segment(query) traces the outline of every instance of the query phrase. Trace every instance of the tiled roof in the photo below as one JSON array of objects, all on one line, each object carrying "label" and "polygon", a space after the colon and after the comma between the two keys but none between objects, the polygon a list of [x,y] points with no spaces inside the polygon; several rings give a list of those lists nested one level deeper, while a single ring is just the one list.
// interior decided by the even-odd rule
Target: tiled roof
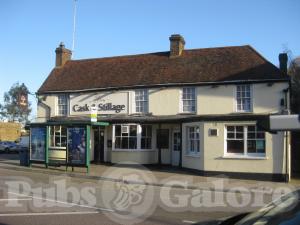
[{"label": "tiled roof", "polygon": [[258,53],[250,46],[243,46],[212,48],[184,50],[182,55],[176,58],[169,58],[169,51],[165,52],[126,56],[79,60],[70,60],[62,67],[58,68],[54,68],[48,77],[37,92],[39,93],[73,91],[79,91],[110,88],[121,88],[143,86],[168,85],[214,82],[258,80],[282,80],[287,79],[278,68],[269,62]]}]

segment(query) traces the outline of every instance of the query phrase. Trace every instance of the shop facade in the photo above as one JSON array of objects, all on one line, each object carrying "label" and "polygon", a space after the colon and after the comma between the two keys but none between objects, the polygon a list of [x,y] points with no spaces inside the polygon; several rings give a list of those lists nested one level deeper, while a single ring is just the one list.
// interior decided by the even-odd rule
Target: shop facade
[{"label": "shop facade", "polygon": [[[261,125],[272,114],[279,114],[289,110],[289,79],[282,70],[269,63],[248,46],[244,46],[210,49],[184,50],[184,40],[180,35],[170,36],[170,51],[162,53],[86,60],[69,60],[70,52],[61,45],[56,50],[56,66],[37,93],[39,97],[37,120],[31,124],[31,152],[36,151],[34,145],[40,140],[46,140],[36,146],[45,146],[45,155],[39,157],[45,159],[47,164],[53,162],[69,165],[89,167],[89,163],[113,163],[166,164],[194,170],[204,174],[235,174],[241,176],[265,177],[279,179],[285,177],[286,170],[285,135],[281,132],[271,133]],[[96,110],[96,123],[94,116],[91,121],[91,112]],[[234,58],[234,63],[228,58]]]}]

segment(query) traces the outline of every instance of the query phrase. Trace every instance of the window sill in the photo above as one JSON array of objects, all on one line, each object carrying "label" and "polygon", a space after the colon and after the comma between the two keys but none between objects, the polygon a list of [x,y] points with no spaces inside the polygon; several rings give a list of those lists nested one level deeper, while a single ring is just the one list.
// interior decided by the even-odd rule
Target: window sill
[{"label": "window sill", "polygon": [[200,154],[185,154],[185,157],[189,157],[200,158]]},{"label": "window sill", "polygon": [[226,159],[235,159],[250,160],[266,160],[269,158],[265,156],[258,156],[242,155],[225,155],[221,158]]},{"label": "window sill", "polygon": [[181,112],[176,115],[196,115],[196,112]]}]

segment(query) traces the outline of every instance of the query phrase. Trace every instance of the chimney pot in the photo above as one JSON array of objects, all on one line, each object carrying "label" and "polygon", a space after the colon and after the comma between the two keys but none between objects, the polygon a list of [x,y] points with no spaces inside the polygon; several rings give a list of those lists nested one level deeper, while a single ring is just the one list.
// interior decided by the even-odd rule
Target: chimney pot
[{"label": "chimney pot", "polygon": [[57,47],[55,51],[56,53],[56,67],[62,67],[67,61],[71,59],[72,54],[71,50],[70,50],[66,48],[65,47],[64,43],[62,42],[60,43],[58,49]]},{"label": "chimney pot", "polygon": [[170,58],[180,57],[184,49],[185,41],[183,37],[179,34],[174,34],[169,37],[170,43]]},{"label": "chimney pot", "polygon": [[279,63],[280,63],[279,67],[282,72],[286,75],[287,75],[287,66],[288,58],[287,53],[280,53],[279,56]]}]

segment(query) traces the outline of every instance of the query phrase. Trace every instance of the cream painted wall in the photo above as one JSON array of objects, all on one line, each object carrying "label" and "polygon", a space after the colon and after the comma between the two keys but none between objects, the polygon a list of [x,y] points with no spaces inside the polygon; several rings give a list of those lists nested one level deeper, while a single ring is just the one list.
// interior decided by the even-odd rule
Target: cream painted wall
[{"label": "cream painted wall", "polygon": [[[56,100],[56,96],[54,95],[47,95],[44,101],[42,101],[42,105],[40,102],[37,106],[37,118],[38,122],[42,122],[46,121],[49,116],[53,117],[57,113],[55,112]],[[50,107],[51,110],[49,110],[48,106]]]},{"label": "cream painted wall", "polygon": [[[236,103],[235,99],[236,91],[236,85],[221,85],[216,87],[208,86],[202,86],[198,87],[197,108],[197,114],[221,114],[236,113]],[[280,103],[280,99],[285,97],[284,96],[283,90],[288,87],[288,83],[275,83],[271,86],[269,86],[265,83],[261,84],[252,84],[253,98],[253,113],[273,113],[281,111]]]},{"label": "cream painted wall", "polygon": [[[227,122],[219,123],[205,123],[203,137],[204,135],[204,169],[207,171],[216,171],[239,172],[247,172],[251,171],[253,173],[284,173],[283,154],[284,144],[283,142],[284,138],[282,134],[273,135],[267,132],[265,133],[266,143],[266,159],[240,159],[224,158],[225,134],[226,136],[224,129],[225,125],[234,124],[239,124],[243,125],[250,124],[254,124],[250,120],[249,123],[245,122],[241,123],[231,123]],[[215,128],[219,130],[219,137],[212,137],[208,135],[209,129],[211,128]]]},{"label": "cream painted wall", "polygon": [[[224,132],[225,125],[232,124],[239,124],[243,125],[250,124],[256,124],[250,121],[248,122],[233,122],[203,123],[192,123],[184,124],[183,127],[183,166],[184,167],[208,171],[235,172],[242,172],[263,173],[274,173],[283,174],[285,170],[284,151],[284,137],[282,133],[279,133],[275,135],[266,132],[266,159],[246,159],[230,158],[226,157],[224,149],[225,149],[225,130]],[[200,126],[201,138],[201,143],[200,156],[196,157],[186,156],[186,126],[195,126],[196,125]],[[216,137],[209,136],[208,133],[210,128],[218,129],[219,135]]]},{"label": "cream painted wall", "polygon": [[[218,114],[227,114],[236,112],[236,104],[235,99],[236,85],[221,85],[214,87],[210,85],[208,86],[198,86],[196,91],[197,95],[197,115]],[[280,83],[274,83],[270,86],[265,83],[261,84],[252,84],[253,94],[253,113],[275,113],[281,111],[280,100],[284,97],[283,90],[288,87],[288,82],[284,82]],[[182,88],[178,87],[172,87],[168,88],[155,88],[149,89],[149,112],[155,115],[175,115],[180,113],[180,93]],[[48,95],[46,100],[42,102],[51,107],[51,116],[55,116],[56,97],[53,95]],[[129,107],[129,113],[134,113],[134,90],[128,90],[130,102]],[[45,118],[47,115],[47,108],[39,104],[37,114],[39,119]]]},{"label": "cream painted wall", "polygon": [[283,90],[288,88],[289,87],[288,83],[275,83],[271,86],[266,85],[268,84],[259,84],[253,85],[253,99],[254,113],[274,113],[280,111],[281,107],[280,106],[280,100],[285,97],[284,96]]},{"label": "cream painted wall", "polygon": [[111,154],[111,162],[114,163],[125,163],[126,161],[129,162],[134,162],[142,164],[153,164],[157,163],[157,151],[112,151]]},{"label": "cream painted wall", "polygon": [[178,114],[179,112],[179,105],[180,93],[179,88],[163,88],[159,89],[150,89],[149,92],[149,112],[153,113],[153,115],[171,115]]}]

